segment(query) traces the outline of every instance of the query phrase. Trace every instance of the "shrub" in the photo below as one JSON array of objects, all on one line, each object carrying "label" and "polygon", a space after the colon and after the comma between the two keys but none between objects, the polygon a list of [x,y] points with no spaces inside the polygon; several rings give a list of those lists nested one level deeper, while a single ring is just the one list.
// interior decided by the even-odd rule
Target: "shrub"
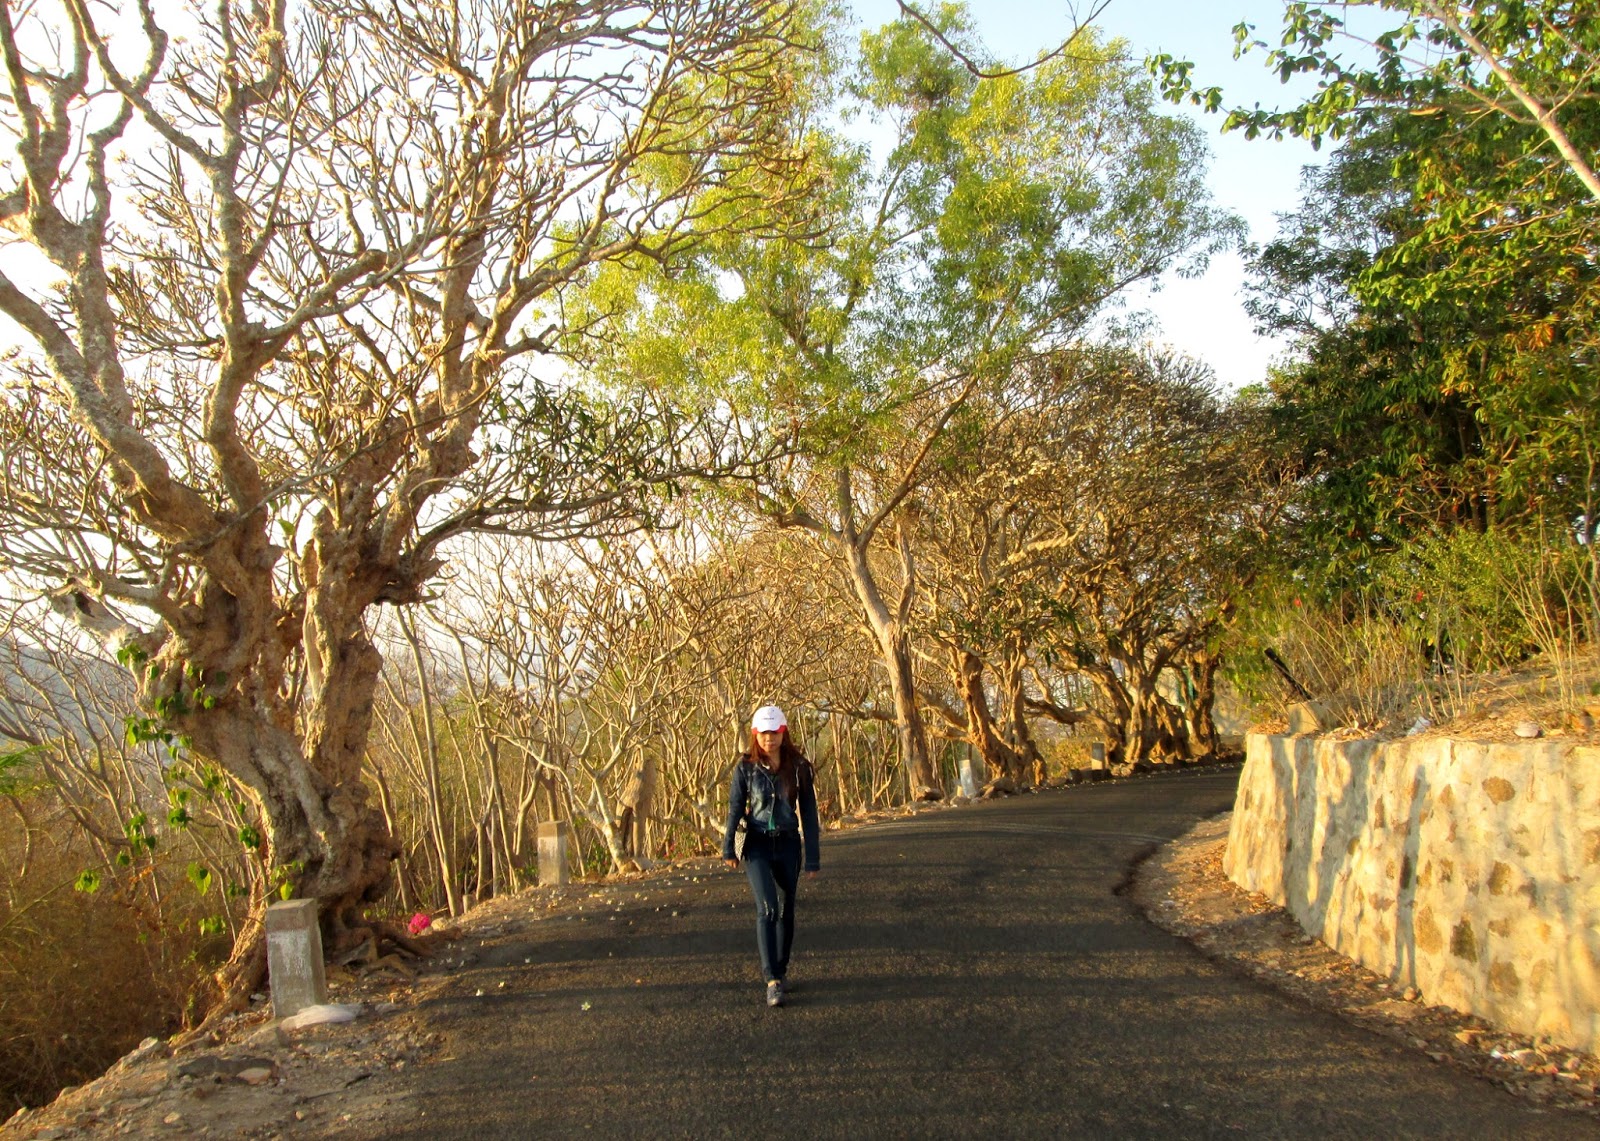
[{"label": "shrub", "polygon": [[[181,1026],[186,1004],[219,951],[226,953],[226,939],[200,936],[197,911],[185,901],[194,891],[162,865],[146,865],[130,893],[123,881],[107,878],[92,892],[80,889],[80,872],[98,861],[79,831],[67,821],[47,794],[38,794],[0,820],[0,867],[5,868],[0,899],[0,1101],[12,1109],[46,1103],[65,1087],[93,1079],[146,1036],[170,1034]],[[150,878],[160,876],[161,910],[148,906]]]},{"label": "shrub", "polygon": [[1431,535],[1334,577],[1323,567],[1282,573],[1260,584],[1241,611],[1241,620],[1230,641],[1227,679],[1261,715],[1273,715],[1298,699],[1271,665],[1265,651],[1272,649],[1315,698],[1335,700],[1368,727],[1425,712],[1435,722],[1459,715],[1471,705],[1475,689],[1485,675],[1543,653],[1555,675],[1563,706],[1572,706],[1577,698],[1573,663],[1585,636],[1592,638],[1588,552],[1568,536],[1552,538],[1541,530],[1480,532],[1462,529]]}]

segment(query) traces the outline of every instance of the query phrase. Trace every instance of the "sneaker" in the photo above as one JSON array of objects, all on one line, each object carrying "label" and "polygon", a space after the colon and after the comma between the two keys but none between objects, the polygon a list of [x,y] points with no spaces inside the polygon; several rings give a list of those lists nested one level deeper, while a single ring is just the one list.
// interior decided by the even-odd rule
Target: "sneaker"
[{"label": "sneaker", "polygon": [[782,1007],[784,999],[784,992],[783,985],[779,980],[768,981],[766,992],[766,1000],[768,1007]]}]

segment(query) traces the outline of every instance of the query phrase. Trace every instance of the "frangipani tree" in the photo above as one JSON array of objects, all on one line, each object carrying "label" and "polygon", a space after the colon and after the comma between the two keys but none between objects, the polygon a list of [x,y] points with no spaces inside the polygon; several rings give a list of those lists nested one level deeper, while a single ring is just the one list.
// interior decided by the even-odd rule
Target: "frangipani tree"
[{"label": "frangipani tree", "polygon": [[[611,512],[634,479],[666,478],[690,444],[646,409],[625,417],[560,398],[529,371],[562,329],[558,292],[588,266],[632,254],[668,263],[711,232],[746,225],[750,205],[786,202],[794,169],[788,72],[812,34],[807,12],[787,0],[685,0],[646,7],[609,0],[548,4],[516,0],[318,0],[220,4],[179,14],[140,0],[118,5],[0,3],[0,47],[8,90],[0,121],[16,142],[0,186],[0,220],[17,252],[0,269],[0,309],[28,345],[8,366],[0,399],[6,492],[0,507],[0,557],[7,572],[48,586],[60,613],[103,641],[134,673],[143,717],[133,728],[206,759],[245,790],[260,823],[241,836],[258,850],[257,918],[268,884],[321,900],[330,937],[349,938],[361,903],[381,890],[396,849],[360,778],[380,660],[368,631],[371,607],[422,599],[452,537],[475,528],[566,531]],[[259,922],[238,943],[222,979],[232,997],[247,994],[264,961]],[[649,471],[623,461],[641,435],[651,436]]]}]

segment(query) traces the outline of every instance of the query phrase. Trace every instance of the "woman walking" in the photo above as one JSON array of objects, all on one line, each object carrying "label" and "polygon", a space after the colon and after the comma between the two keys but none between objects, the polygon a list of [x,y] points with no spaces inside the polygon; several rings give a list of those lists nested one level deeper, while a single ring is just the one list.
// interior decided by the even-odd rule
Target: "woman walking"
[{"label": "woman walking", "polygon": [[812,765],[789,739],[786,720],[780,707],[768,705],[757,710],[753,717],[751,747],[736,763],[731,784],[722,858],[729,868],[738,868],[734,837],[741,822],[745,829],[743,857],[756,908],[757,945],[766,982],[766,1002],[771,1008],[784,1005],[784,986],[794,934],[794,901],[802,863],[808,879],[817,876],[820,862],[819,827]]}]

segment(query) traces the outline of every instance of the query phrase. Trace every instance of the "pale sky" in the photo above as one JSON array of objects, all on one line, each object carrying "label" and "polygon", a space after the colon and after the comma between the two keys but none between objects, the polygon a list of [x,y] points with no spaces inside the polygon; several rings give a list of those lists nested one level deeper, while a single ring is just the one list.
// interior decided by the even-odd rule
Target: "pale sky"
[{"label": "pale sky", "polygon": [[[1295,88],[1284,87],[1266,67],[1259,51],[1234,61],[1232,27],[1243,20],[1256,25],[1257,37],[1276,44],[1281,23],[1282,0],[1112,0],[1098,22],[1107,33],[1128,40],[1135,58],[1161,52],[1194,61],[1197,86],[1221,85],[1226,105],[1287,106]],[[1209,363],[1228,389],[1260,381],[1270,360],[1284,345],[1257,337],[1242,307],[1243,263],[1236,254],[1214,259],[1209,273],[1195,280],[1169,279],[1152,295],[1132,298],[1134,305],[1153,311],[1162,326],[1158,338]],[[1276,215],[1297,207],[1301,168],[1325,157],[1300,140],[1245,140],[1241,133],[1221,134],[1222,114],[1207,115],[1194,108],[1170,109],[1193,117],[1206,132],[1213,155],[1208,182],[1218,203],[1245,218],[1253,241],[1268,241],[1276,231]],[[1072,27],[1069,5],[1060,0],[968,0],[989,51],[1015,64],[1025,62],[1060,42]],[[877,26],[899,14],[894,0],[851,0],[853,9],[863,26]]]}]

